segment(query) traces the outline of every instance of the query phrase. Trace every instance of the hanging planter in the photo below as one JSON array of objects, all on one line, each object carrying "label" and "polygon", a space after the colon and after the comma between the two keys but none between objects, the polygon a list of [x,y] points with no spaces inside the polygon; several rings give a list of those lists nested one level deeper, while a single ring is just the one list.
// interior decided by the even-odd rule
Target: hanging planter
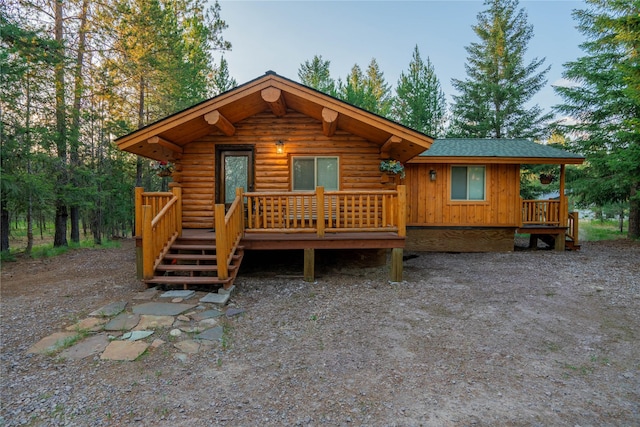
[{"label": "hanging planter", "polygon": [[546,184],[550,184],[555,178],[555,176],[551,174],[547,174],[543,173],[539,175],[540,183],[546,185]]},{"label": "hanging planter", "polygon": [[174,165],[169,162],[165,161],[159,161],[151,165],[152,169],[156,171],[157,175],[161,177],[167,177],[172,175],[173,171],[173,166]]},{"label": "hanging planter", "polygon": [[397,175],[401,177],[399,178],[405,179],[405,172],[404,165],[398,160],[389,159],[387,160],[382,160],[380,164],[379,170],[388,174]]}]

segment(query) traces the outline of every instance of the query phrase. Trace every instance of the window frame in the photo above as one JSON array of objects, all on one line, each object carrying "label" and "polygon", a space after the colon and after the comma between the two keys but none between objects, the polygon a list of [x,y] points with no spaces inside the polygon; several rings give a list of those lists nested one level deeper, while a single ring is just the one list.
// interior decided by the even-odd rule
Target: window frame
[{"label": "window frame", "polygon": [[[468,164],[466,165],[450,165],[449,172],[449,198],[450,202],[459,203],[488,203],[487,184],[487,171],[488,169],[486,165]],[[483,174],[483,199],[470,199],[469,196],[470,183],[469,182],[469,168],[482,168],[484,173]],[[466,168],[466,199],[461,199],[453,198],[453,192],[454,188],[453,181],[453,168]]]},{"label": "window frame", "polygon": [[[308,191],[314,191],[318,186],[318,159],[336,159],[336,183],[337,185],[335,189],[329,189],[325,188],[325,190],[330,191],[340,191],[340,156],[328,156],[320,155],[316,156],[310,155],[291,155],[290,160],[291,168],[290,175],[291,179],[290,183],[291,191],[297,191],[301,192]],[[314,169],[313,173],[314,179],[314,185],[313,189],[296,190],[295,187],[294,176],[295,178],[295,164],[294,164],[297,159],[314,159]]]}]

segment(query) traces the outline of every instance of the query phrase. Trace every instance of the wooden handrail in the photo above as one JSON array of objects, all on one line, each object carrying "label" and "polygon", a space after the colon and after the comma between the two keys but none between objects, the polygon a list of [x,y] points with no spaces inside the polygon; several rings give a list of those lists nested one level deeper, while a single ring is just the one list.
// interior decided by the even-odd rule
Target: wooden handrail
[{"label": "wooden handrail", "polygon": [[579,216],[578,212],[568,212],[568,226],[567,237],[573,241],[574,245],[579,245]]},{"label": "wooden handrail", "polygon": [[522,210],[521,225],[537,225],[562,226],[563,222],[561,218],[562,216],[560,210],[561,203],[557,200],[522,200]]},{"label": "wooden handrail", "polygon": [[242,188],[236,188],[236,197],[226,213],[224,204],[215,204],[216,254],[217,270],[219,279],[226,279],[229,277],[228,266],[230,263],[241,238],[244,232],[244,227],[243,216],[244,208]]},{"label": "wooden handrail", "polygon": [[181,207],[181,187],[174,187],[172,192],[145,192],[140,188],[136,188],[136,236],[142,238],[143,279],[149,279],[153,277],[155,269],[180,233],[182,228]]},{"label": "wooden handrail", "polygon": [[304,233],[314,233],[323,238],[326,232],[396,232],[402,236],[406,236],[406,187],[401,185],[395,190],[384,190],[324,191],[324,187],[318,187],[316,191],[292,192],[254,192],[244,193],[247,203],[246,232]]}]

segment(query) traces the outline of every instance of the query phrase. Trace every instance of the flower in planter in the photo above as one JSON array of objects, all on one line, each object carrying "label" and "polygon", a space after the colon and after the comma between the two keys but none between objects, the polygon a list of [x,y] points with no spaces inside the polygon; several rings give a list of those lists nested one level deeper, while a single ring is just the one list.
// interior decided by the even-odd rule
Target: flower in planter
[{"label": "flower in planter", "polygon": [[160,176],[166,176],[170,175],[173,171],[173,164],[169,162],[165,161],[159,161],[151,164],[151,168]]},{"label": "flower in planter", "polygon": [[406,177],[405,176],[405,172],[404,165],[400,161],[391,159],[382,160],[379,167],[380,171],[394,174],[398,175],[402,178]]},{"label": "flower in planter", "polygon": [[544,184],[550,184],[555,178],[555,176],[553,174],[541,173],[539,177],[541,183]]}]

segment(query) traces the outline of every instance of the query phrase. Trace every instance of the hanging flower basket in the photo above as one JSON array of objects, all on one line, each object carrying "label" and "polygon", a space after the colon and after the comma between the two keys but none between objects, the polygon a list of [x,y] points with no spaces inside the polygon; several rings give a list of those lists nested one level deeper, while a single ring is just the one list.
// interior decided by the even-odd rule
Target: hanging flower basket
[{"label": "hanging flower basket", "polygon": [[173,172],[173,166],[174,165],[169,162],[165,161],[160,161],[153,163],[151,166],[152,169],[155,170],[158,176],[163,177],[171,176]]},{"label": "hanging flower basket", "polygon": [[539,175],[539,177],[541,184],[550,184],[554,179],[555,178],[554,175],[550,174],[543,174],[545,173]]},{"label": "hanging flower basket", "polygon": [[379,168],[381,172],[385,172],[389,174],[398,175],[402,178],[405,178],[405,172],[404,165],[399,161],[391,159],[386,160],[382,160]]}]

